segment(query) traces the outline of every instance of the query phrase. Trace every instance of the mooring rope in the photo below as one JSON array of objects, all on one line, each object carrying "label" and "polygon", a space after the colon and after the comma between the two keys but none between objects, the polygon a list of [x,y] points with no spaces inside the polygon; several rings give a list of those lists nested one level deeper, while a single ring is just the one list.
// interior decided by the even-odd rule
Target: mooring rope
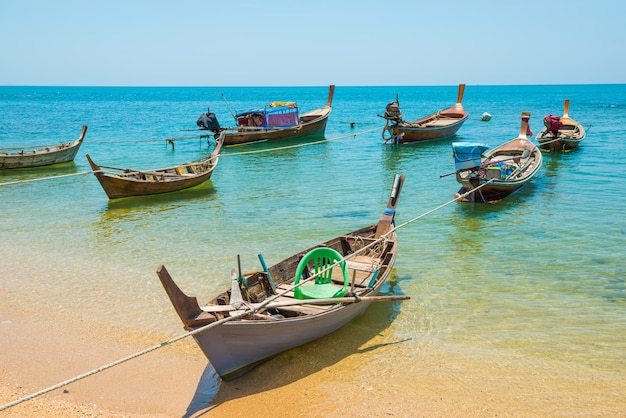
[{"label": "mooring rope", "polygon": [[[146,354],[183,339],[200,333],[233,320],[238,319],[262,309],[270,303],[277,297],[290,291],[294,288],[342,262],[338,261],[332,265],[321,271],[305,279],[299,284],[283,291],[281,293],[267,299],[255,307],[247,306],[245,310],[237,314],[222,319],[185,333],[162,342],[161,343],[95,369],[59,383],[6,404],[0,406],[0,411],[7,409],[55,390],[128,361]],[[369,244],[349,255],[344,258],[344,260],[352,257],[374,246],[387,239],[389,235],[404,227],[433,213],[463,198],[488,184],[489,181],[467,192],[457,196],[453,199],[405,222],[399,225],[394,225],[394,227]]]},{"label": "mooring rope", "polygon": [[271,152],[300,147],[315,145],[322,143],[329,142],[365,134],[378,130],[379,128],[363,131],[349,134],[333,138],[330,138],[317,141],[299,144],[290,145],[281,147],[263,149],[251,151],[245,151],[241,152],[231,153],[224,154],[220,153],[220,157],[228,157],[233,156],[253,154],[267,152]]},{"label": "mooring rope", "polygon": [[15,181],[10,182],[0,183],[0,187],[2,186],[6,186],[18,184],[35,182],[39,181],[52,180],[63,178],[83,175],[88,174],[92,174],[92,172],[78,172],[80,173],[76,173],[56,176],[47,177],[31,179]]},{"label": "mooring rope", "polygon": [[[329,142],[365,134],[377,130],[378,128],[345,135],[333,138],[325,139],[313,142],[298,144],[275,148],[270,148],[258,150],[250,151],[227,153],[220,153],[218,157],[226,157],[235,156],[278,151],[288,149],[320,144],[320,143]],[[17,185],[15,184],[34,182],[38,181],[51,180],[67,177],[89,174],[93,172],[81,172],[73,174],[54,176],[26,180],[12,181],[13,182],[0,183],[0,186]]]},{"label": "mooring rope", "polygon": [[216,326],[220,325],[228,320],[237,319],[246,315],[247,315],[247,312],[243,312],[210,324],[206,326],[172,338],[161,343],[121,359],[62,382],[4,405],[0,406],[0,411],[4,410],[47,393],[51,391],[62,387],[115,366],[121,364],[138,357],[175,342],[203,331],[212,326]]},{"label": "mooring rope", "polygon": [[353,127],[358,124],[361,125],[370,125],[378,123],[376,122],[365,122],[353,121],[349,121],[335,120],[335,122],[339,123],[348,124],[352,127]]}]

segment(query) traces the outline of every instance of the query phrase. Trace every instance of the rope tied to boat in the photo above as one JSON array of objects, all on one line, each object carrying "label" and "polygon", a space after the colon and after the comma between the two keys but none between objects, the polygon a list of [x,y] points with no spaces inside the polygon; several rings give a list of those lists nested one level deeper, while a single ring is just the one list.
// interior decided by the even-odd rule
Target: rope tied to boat
[{"label": "rope tied to boat", "polygon": [[[292,290],[296,287],[291,285],[291,288],[273,296],[267,299],[256,306],[248,305],[246,309],[212,323],[205,325],[172,338],[153,346],[113,362],[107,364],[82,374],[16,400],[0,406],[0,411],[2,411],[60,388],[90,376],[126,362],[188,337],[193,336],[233,320],[240,319],[263,310],[265,306],[274,301],[277,297],[285,294]],[[326,268],[325,271],[335,266],[344,261],[387,241],[389,236],[398,230],[439,210],[465,197],[471,193],[487,184],[488,182],[468,192],[457,196],[453,199],[399,225],[394,224],[391,229],[369,244],[366,245],[353,253],[348,255],[341,260]],[[314,279],[315,274],[301,281],[298,285]],[[356,295],[352,295],[356,303],[360,303],[362,299]]]},{"label": "rope tied to boat", "polygon": [[1,183],[0,182],[0,186],[6,186],[20,184],[25,183],[29,183],[48,180],[53,180],[61,178],[71,177],[84,175],[88,174],[92,174],[92,172],[78,172],[80,173],[76,173],[56,176],[47,177],[32,179],[23,180]]},{"label": "rope tied to boat", "polygon": [[[366,134],[377,130],[380,128],[375,128],[363,131],[340,136],[333,138],[325,139],[308,143],[298,144],[275,148],[271,148],[258,150],[224,154],[220,152],[218,158],[260,153],[267,152],[271,152],[300,147],[315,145],[322,143],[334,141]],[[15,181],[11,182],[0,183],[0,187],[25,183],[48,180],[53,180],[66,177],[76,176],[88,174],[92,174],[92,172],[81,172],[79,173],[33,179]],[[188,163],[180,165],[189,165],[194,163]]]}]

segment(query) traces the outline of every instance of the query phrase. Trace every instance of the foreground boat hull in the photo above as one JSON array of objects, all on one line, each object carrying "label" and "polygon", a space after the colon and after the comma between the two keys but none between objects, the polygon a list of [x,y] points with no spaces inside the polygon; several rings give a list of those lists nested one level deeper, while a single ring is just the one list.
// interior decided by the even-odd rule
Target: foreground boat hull
[{"label": "foreground boat hull", "polygon": [[307,343],[338,330],[350,322],[367,309],[369,303],[363,302],[348,305],[344,307],[339,306],[313,318],[301,317],[282,319],[279,326],[273,321],[228,322],[211,330],[194,336],[196,341],[219,375],[225,380],[230,380],[240,376],[262,362],[282,352]]},{"label": "foreground boat hull", "polygon": [[0,153],[0,169],[30,168],[53,165],[73,161],[78,152],[86,134],[87,126],[83,126],[81,134],[77,140],[45,148],[35,150],[16,152],[18,153]]},{"label": "foreground boat hull", "polygon": [[[394,179],[394,186],[388,206],[378,223],[339,236],[294,254],[269,267],[262,261],[263,270],[233,280],[233,287],[214,298],[207,306],[200,308],[195,297],[186,296],[174,282],[164,266],[160,266],[157,273],[174,307],[188,331],[192,331],[196,342],[221,377],[226,380],[238,377],[260,363],[286,350],[302,345],[340,329],[368,308],[372,297],[376,296],[390,275],[396,258],[397,248],[397,237],[393,224],[393,216],[404,178],[400,176]],[[335,252],[342,261],[331,268],[333,293],[337,283],[345,283],[346,278],[351,278],[349,294],[340,301],[332,296],[328,299],[304,298],[296,297],[296,285],[302,262],[307,263],[307,255],[320,249],[324,252]],[[309,280],[313,278],[312,271],[305,270]],[[265,304],[262,309],[249,307]],[[309,289],[318,285],[310,283]]]}]

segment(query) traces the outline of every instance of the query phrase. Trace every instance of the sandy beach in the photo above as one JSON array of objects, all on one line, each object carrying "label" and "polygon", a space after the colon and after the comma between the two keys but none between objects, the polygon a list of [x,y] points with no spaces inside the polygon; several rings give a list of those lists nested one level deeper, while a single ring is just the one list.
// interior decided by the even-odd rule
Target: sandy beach
[{"label": "sandy beach", "polygon": [[[392,367],[384,367],[378,359],[382,355],[393,354],[393,347],[382,343],[377,336],[359,347],[350,347],[348,333],[340,331],[303,347],[287,352],[257,368],[242,378],[222,383],[212,405],[207,407],[205,394],[216,388],[206,388],[216,382],[204,357],[191,339],[185,339],[22,403],[0,413],[4,417],[182,417],[205,416],[240,417],[254,415],[322,417],[327,416],[423,416],[428,417],[475,416],[584,416],[625,417],[624,376],[617,372],[592,372],[585,367],[564,369],[556,363],[546,362],[539,367],[514,356],[500,357],[455,352],[425,353],[422,364],[401,364],[402,358],[391,360]],[[0,404],[6,404],[147,348],[146,341],[130,332],[99,329],[97,325],[37,312],[29,312],[15,305],[7,306],[7,297],[0,306]]]}]

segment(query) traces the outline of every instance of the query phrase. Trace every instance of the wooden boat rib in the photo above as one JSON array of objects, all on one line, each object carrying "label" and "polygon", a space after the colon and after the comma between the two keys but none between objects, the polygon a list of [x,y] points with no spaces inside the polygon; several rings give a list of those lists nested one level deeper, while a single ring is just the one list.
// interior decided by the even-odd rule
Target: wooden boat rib
[{"label": "wooden boat rib", "polygon": [[[224,137],[224,133],[222,131],[216,142],[214,149],[208,157],[194,162],[187,163],[172,167],[149,170],[136,170],[96,165],[87,153],[86,157],[95,175],[108,197],[112,199],[134,196],[142,196],[172,192],[187,189],[201,184],[210,179],[213,172],[217,165]],[[107,169],[115,171],[106,171],[102,169]]]},{"label": "wooden boat rib", "polygon": [[[552,130],[551,127],[546,126],[535,136],[540,148],[553,151],[567,151],[577,147],[580,142],[586,138],[586,131],[582,125],[569,117],[569,100],[564,100],[564,111],[558,122],[559,126],[556,130]],[[553,116],[549,115],[546,118]],[[544,125],[546,123],[544,118]]]},{"label": "wooden boat rib", "polygon": [[[286,123],[282,126],[247,126],[243,120],[247,121],[246,114],[262,114],[266,111],[263,109],[252,110],[238,114],[236,117],[239,122],[238,126],[230,128],[226,128],[226,133],[224,141],[224,145],[235,145],[261,141],[266,141],[322,135],[324,134],[326,128],[327,122],[332,110],[332,101],[334,93],[334,85],[330,85],[327,102],[324,107],[307,112],[303,114],[297,115],[297,106],[293,110],[297,116],[297,120],[292,123]],[[293,107],[295,103],[291,102],[285,105]],[[260,117],[265,118],[266,114]]]},{"label": "wooden boat rib", "polygon": [[[407,143],[430,140],[442,139],[455,135],[456,133],[469,116],[468,112],[462,106],[465,84],[460,84],[458,88],[457,104],[446,109],[440,110],[432,114],[411,122],[403,120],[397,99],[387,106],[388,110],[383,117],[387,120],[383,133],[383,137],[387,141],[392,139],[395,144]],[[395,104],[398,108],[397,112],[389,112],[390,107]],[[385,137],[385,130],[389,133],[390,137]]]},{"label": "wooden boat rib", "polygon": [[87,126],[83,125],[80,136],[76,140],[33,150],[22,150],[18,152],[8,153],[4,152],[0,152],[0,169],[29,168],[52,165],[62,163],[73,161],[85,137],[87,130]]},{"label": "wooden boat rib", "polygon": [[[261,362],[284,351],[311,341],[335,331],[348,323],[369,306],[368,298],[377,295],[390,274],[396,258],[397,240],[393,220],[404,177],[395,175],[387,208],[377,223],[339,236],[294,254],[268,268],[262,256],[258,255],[264,270],[243,276],[234,272],[231,288],[218,295],[205,306],[200,307],[195,297],[186,296],[176,284],[164,266],[158,268],[157,273],[163,286],[186,329],[194,332],[194,338],[219,375],[226,380],[239,376]],[[316,275],[325,273],[315,268],[320,265],[312,261],[318,252],[338,254],[333,265],[327,264],[326,272],[331,271],[325,283],[318,283]],[[346,303],[345,297],[352,298],[363,298],[361,303]],[[317,288],[331,294],[310,296]],[[250,307],[266,304],[263,309],[253,311]],[[333,296],[336,303],[327,301]],[[230,314],[233,320],[221,322],[228,319]],[[315,277],[316,283],[310,282]]]},{"label": "wooden boat rib", "polygon": [[[518,137],[491,150],[481,158],[479,164],[470,168],[456,170],[456,179],[462,186],[455,197],[459,200],[486,203],[494,203],[504,198],[524,186],[539,170],[542,164],[542,155],[540,151],[527,137],[528,121],[531,113],[523,112],[520,132]],[[473,192],[463,198],[462,196],[469,192]],[[458,147],[458,143],[454,143],[453,148]]]}]

